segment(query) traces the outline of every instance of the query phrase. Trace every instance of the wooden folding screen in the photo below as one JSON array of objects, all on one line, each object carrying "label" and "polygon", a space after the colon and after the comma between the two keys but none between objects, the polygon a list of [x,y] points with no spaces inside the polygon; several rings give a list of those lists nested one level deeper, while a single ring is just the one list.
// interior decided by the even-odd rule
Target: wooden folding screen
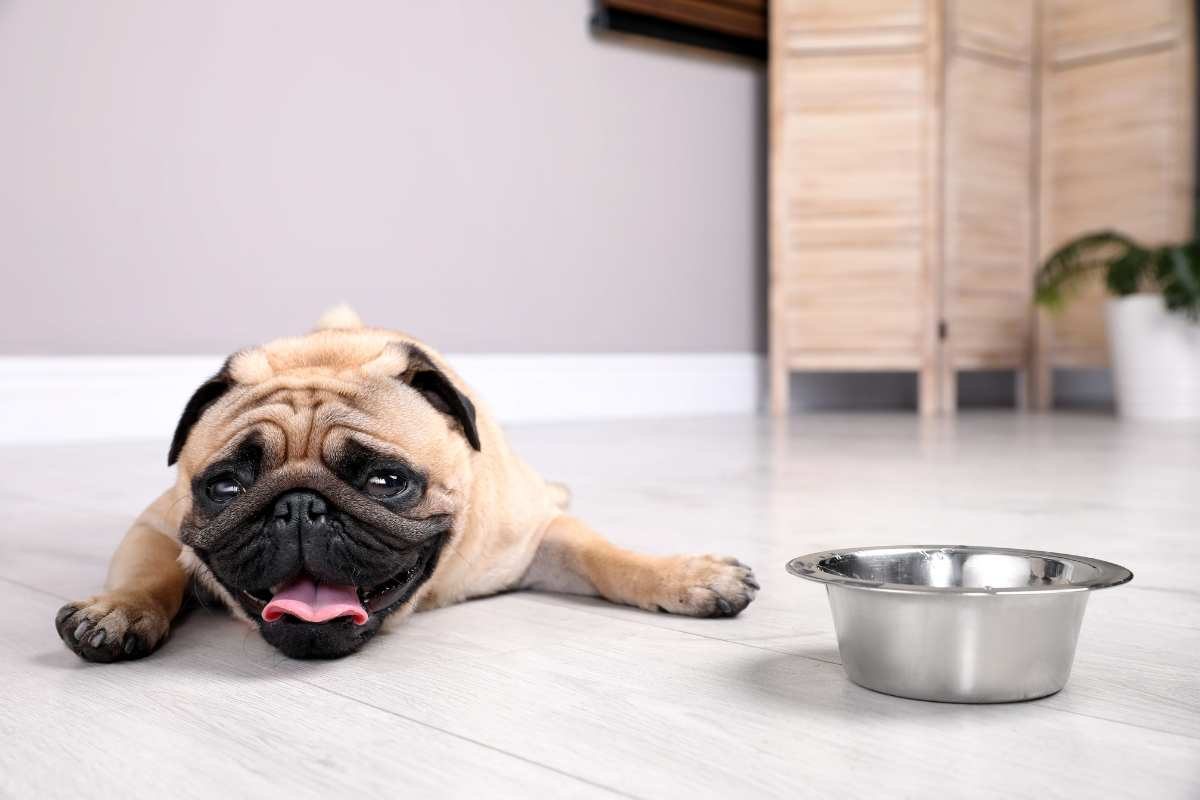
[{"label": "wooden folding screen", "polygon": [[794,370],[912,370],[919,374],[920,409],[926,414],[956,407],[956,373],[972,369],[1014,369],[1043,403],[1049,396],[1051,367],[1104,364],[1098,300],[1085,297],[1059,319],[1036,326],[1031,301],[1032,276],[1037,260],[1060,241],[1096,226],[1115,225],[1151,241],[1184,235],[1192,212],[1192,13],[1186,0],[1131,3],[1115,0],[779,0],[771,5],[771,225],[770,350],[772,407],[778,414],[788,407],[788,375]]}]

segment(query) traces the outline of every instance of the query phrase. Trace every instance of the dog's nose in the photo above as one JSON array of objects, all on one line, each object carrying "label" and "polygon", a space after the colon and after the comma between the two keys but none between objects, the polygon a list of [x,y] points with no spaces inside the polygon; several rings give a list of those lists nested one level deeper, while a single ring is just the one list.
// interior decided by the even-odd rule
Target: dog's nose
[{"label": "dog's nose", "polygon": [[327,504],[324,498],[314,492],[303,490],[296,490],[288,493],[277,499],[274,508],[274,515],[276,519],[286,524],[298,523],[302,525],[314,523],[321,519],[328,511]]}]

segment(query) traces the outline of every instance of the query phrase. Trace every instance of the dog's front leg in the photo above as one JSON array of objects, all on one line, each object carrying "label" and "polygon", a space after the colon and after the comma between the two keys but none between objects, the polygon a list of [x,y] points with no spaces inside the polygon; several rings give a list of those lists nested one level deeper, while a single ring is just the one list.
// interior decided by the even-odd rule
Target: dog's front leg
[{"label": "dog's front leg", "polygon": [[563,514],[552,520],[545,531],[534,558],[521,584],[522,588],[601,596],[608,600],[642,608],[692,616],[723,617],[736,615],[752,601],[759,586],[751,569],[734,558],[709,555],[675,556],[654,556],[635,553],[613,545],[576,518]]},{"label": "dog's front leg", "polygon": [[67,604],[60,609],[55,620],[58,633],[70,649],[86,660],[106,662],[140,658],[154,651],[166,637],[172,620],[181,606],[188,578],[177,560],[180,552],[180,544],[163,530],[165,514],[171,503],[171,493],[161,497],[135,522],[118,547],[111,561],[104,592],[86,600]]}]

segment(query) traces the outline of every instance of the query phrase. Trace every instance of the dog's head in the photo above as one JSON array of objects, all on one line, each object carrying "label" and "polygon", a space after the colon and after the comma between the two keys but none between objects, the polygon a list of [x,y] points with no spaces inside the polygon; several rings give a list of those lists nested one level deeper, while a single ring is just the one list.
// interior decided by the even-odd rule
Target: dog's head
[{"label": "dog's head", "polygon": [[430,351],[396,333],[364,328],[344,313],[331,324],[305,337],[285,339],[231,356],[221,371],[197,390],[183,412],[170,449],[169,464],[179,463],[180,482],[190,494],[191,505],[180,526],[180,539],[198,577],[257,624],[269,643],[291,657],[336,657],[355,651],[375,634],[386,617],[411,612],[456,534],[456,523],[464,509],[474,455],[482,449],[474,407],[457,380]]}]

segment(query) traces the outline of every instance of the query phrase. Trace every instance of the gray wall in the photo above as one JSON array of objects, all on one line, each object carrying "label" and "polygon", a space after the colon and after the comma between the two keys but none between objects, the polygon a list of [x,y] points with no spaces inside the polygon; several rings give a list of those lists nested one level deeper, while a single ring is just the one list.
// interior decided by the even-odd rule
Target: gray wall
[{"label": "gray wall", "polygon": [[0,2],[0,260],[5,300],[0,319],[0,353],[214,353],[305,328],[331,301],[348,300],[371,322],[404,328],[454,352],[745,351],[762,348],[764,75],[755,65],[670,48],[592,39],[586,30],[589,0],[537,0],[349,3],[131,0],[111,4],[40,0]]}]

